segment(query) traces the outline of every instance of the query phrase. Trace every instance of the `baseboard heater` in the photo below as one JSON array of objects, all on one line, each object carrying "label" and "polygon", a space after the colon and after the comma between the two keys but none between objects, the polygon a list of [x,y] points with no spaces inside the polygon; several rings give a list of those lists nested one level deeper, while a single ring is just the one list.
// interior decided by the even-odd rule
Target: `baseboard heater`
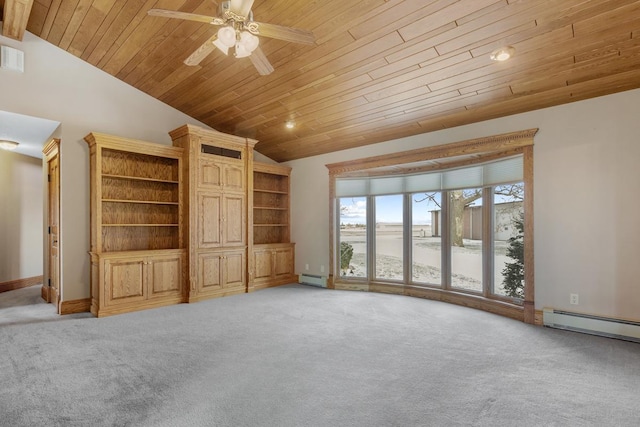
[{"label": "baseboard heater", "polygon": [[307,274],[301,274],[299,277],[299,283],[302,284],[308,285],[325,288],[327,287],[327,278],[323,276]]},{"label": "baseboard heater", "polygon": [[545,326],[613,338],[636,342],[640,342],[640,322],[629,321],[611,318],[582,314],[545,308],[543,311],[543,323]]}]

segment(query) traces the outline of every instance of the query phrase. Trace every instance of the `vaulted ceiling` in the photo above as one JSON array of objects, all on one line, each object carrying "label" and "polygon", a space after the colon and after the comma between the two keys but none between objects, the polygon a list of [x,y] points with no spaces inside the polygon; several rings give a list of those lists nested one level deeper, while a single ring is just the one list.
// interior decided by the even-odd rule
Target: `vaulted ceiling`
[{"label": "vaulted ceiling", "polygon": [[[34,0],[26,30],[218,130],[259,140],[256,150],[280,162],[451,127],[640,87],[640,0],[255,0],[252,8],[255,21],[313,31],[316,41],[314,45],[297,44],[260,36],[260,47],[276,71],[261,77],[248,58],[237,59],[214,50],[195,67],[182,62],[216,32],[218,27],[204,23],[147,15],[149,9],[158,8],[216,16],[217,5],[211,0]],[[504,46],[515,47],[515,56],[506,62],[491,61],[491,51]],[[293,130],[284,126],[288,120],[296,121]]]}]

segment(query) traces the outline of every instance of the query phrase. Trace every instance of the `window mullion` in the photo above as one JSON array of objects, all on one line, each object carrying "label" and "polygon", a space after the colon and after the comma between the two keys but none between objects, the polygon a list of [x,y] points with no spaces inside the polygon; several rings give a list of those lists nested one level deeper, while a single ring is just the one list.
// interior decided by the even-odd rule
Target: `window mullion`
[{"label": "window mullion", "polygon": [[375,196],[367,196],[366,201],[366,235],[367,257],[366,264],[367,262],[367,280],[370,281],[375,279],[375,253],[376,249],[375,238]]},{"label": "window mullion", "polygon": [[482,282],[483,296],[489,298],[493,287],[494,267],[493,257],[494,249],[494,223],[493,219],[494,215],[494,208],[493,187],[484,187],[483,192],[482,219],[482,253],[483,267]]},{"label": "window mullion", "polygon": [[412,275],[413,256],[412,249],[413,225],[411,199],[412,201],[411,194],[405,193],[403,196],[403,271],[403,283],[408,285],[411,281]]},{"label": "window mullion", "polygon": [[450,235],[451,231],[450,222],[451,220],[449,210],[449,191],[444,190],[441,194],[441,216],[440,220],[441,238],[441,272],[442,282],[441,287],[445,289],[450,289],[451,285],[451,237]]}]

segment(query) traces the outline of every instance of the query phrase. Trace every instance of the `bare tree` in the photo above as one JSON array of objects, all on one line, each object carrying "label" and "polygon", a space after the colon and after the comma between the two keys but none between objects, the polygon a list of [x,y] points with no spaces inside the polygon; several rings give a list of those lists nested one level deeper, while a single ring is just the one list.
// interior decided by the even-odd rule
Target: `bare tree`
[{"label": "bare tree", "polygon": [[[451,243],[453,246],[464,247],[463,237],[464,227],[464,209],[482,197],[482,188],[477,188],[468,190],[453,190],[449,191],[449,208],[451,212]],[[500,185],[495,187],[494,194],[500,195],[511,198],[513,200],[524,200],[524,188],[523,183],[510,184]],[[424,193],[424,197],[415,200],[416,202],[431,201],[439,207],[441,206],[436,195],[439,193],[434,192],[430,193]]]}]

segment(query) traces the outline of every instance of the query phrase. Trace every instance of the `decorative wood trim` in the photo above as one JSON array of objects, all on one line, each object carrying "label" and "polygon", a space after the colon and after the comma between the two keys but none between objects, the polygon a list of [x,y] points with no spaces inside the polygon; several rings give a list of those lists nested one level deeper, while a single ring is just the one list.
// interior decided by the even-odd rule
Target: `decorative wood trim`
[{"label": "decorative wood trim", "polygon": [[56,138],[53,138],[44,146],[42,152],[45,157],[45,161],[48,161],[56,155],[57,155],[59,151],[60,139]]},{"label": "decorative wood trim", "polygon": [[535,310],[534,319],[534,324],[540,326],[544,325],[543,324],[543,310]]},{"label": "decorative wood trim", "polygon": [[290,176],[291,171],[291,167],[275,164],[270,164],[261,162],[253,161],[253,172],[257,172],[268,173],[277,175]]},{"label": "decorative wood trim", "polygon": [[48,303],[50,303],[50,287],[43,284],[41,287],[41,298]]},{"label": "decorative wood trim", "polygon": [[4,2],[3,19],[3,36],[22,41],[26,29],[34,0],[7,0]]},{"label": "decorative wood trim", "polygon": [[86,298],[82,299],[73,300],[65,301],[61,301],[59,305],[59,313],[62,315],[77,313],[90,312],[91,298]]},{"label": "decorative wood trim", "polygon": [[227,142],[235,144],[247,144],[248,147],[252,149],[256,145],[258,141],[250,138],[245,138],[220,132],[213,129],[207,129],[197,126],[189,124],[186,124],[169,132],[172,140],[187,136],[191,137],[195,136],[209,140],[209,141],[214,140],[217,142]]},{"label": "decorative wood trim", "polygon": [[123,151],[148,155],[153,155],[177,158],[181,158],[183,154],[183,149],[178,147],[163,145],[157,143],[127,138],[95,132],[93,132],[85,136],[85,141],[92,147],[99,142],[102,144],[108,144],[108,148]]},{"label": "decorative wood trim", "polygon": [[524,306],[525,312],[524,323],[534,324],[535,320],[535,305],[534,307],[535,293],[534,260],[534,194],[533,187],[534,183],[533,176],[533,147],[529,146],[524,148],[523,160],[524,194],[525,192],[524,207],[525,216],[524,227],[524,265],[525,287]]},{"label": "decorative wood trim", "polygon": [[535,128],[526,130],[485,137],[405,151],[326,165],[330,174],[334,175],[374,168],[397,165],[407,163],[465,155],[480,154],[485,154],[493,152],[506,151],[511,149],[533,145],[533,138],[539,129]]},{"label": "decorative wood trim", "polygon": [[27,278],[13,280],[0,283],[0,293],[4,292],[23,288],[43,283],[43,276],[42,275],[38,276],[35,276]]},{"label": "decorative wood trim", "polygon": [[521,321],[525,320],[523,307],[507,303],[502,301],[486,299],[479,295],[475,295],[443,289],[431,288],[408,285],[373,283],[337,282],[334,289],[357,291],[364,291],[402,295],[439,301],[477,309],[500,315],[506,317]]}]

